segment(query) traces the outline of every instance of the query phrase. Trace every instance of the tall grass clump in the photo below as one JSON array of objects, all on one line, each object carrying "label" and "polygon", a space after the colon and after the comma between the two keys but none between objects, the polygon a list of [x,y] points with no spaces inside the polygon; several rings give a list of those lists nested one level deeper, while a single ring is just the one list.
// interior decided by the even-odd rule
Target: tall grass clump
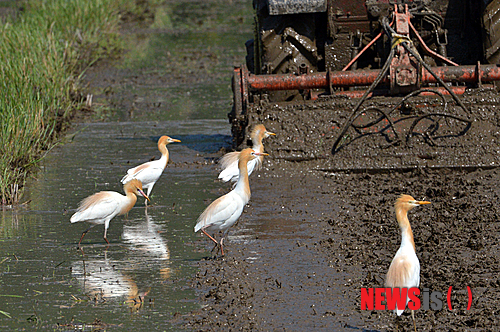
[{"label": "tall grass clump", "polygon": [[108,0],[30,0],[23,3],[25,10],[14,18],[8,19],[0,25],[0,198],[0,205],[15,204],[19,199],[19,194],[27,176],[38,163],[44,152],[50,149],[54,142],[57,134],[81,101],[76,98],[78,82],[83,70],[94,61],[100,57],[109,55],[117,44],[116,40],[119,20],[118,12],[120,1]]}]

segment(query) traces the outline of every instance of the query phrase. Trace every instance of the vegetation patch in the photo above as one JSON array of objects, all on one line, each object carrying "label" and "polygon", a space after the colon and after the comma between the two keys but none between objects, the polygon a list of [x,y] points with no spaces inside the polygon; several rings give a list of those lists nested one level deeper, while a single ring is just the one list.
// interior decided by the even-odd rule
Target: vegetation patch
[{"label": "vegetation patch", "polygon": [[24,2],[15,2],[17,15],[9,15],[0,26],[0,117],[0,205],[17,204],[20,199],[20,190],[23,186],[27,177],[37,166],[44,154],[54,146],[58,133],[63,130],[75,110],[83,106],[84,100],[80,95],[78,84],[85,69],[100,58],[114,55],[121,48],[118,36],[118,28],[120,20],[120,11],[127,7],[126,1],[104,0],[53,0],[49,1],[31,0]]}]

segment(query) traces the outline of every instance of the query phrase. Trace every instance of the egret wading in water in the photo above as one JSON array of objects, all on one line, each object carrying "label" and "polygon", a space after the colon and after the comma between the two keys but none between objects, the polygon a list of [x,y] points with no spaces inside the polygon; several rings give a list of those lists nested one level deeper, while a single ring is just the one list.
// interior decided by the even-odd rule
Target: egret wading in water
[{"label": "egret wading in water", "polygon": [[83,221],[93,224],[88,229],[83,232],[78,245],[80,247],[81,242],[88,231],[97,224],[104,224],[104,239],[109,244],[107,237],[107,231],[111,219],[118,215],[123,215],[130,211],[137,201],[137,195],[141,195],[149,200],[148,196],[143,192],[141,182],[136,179],[127,182],[124,186],[125,195],[112,191],[102,191],[88,197],[81,201],[77,211],[70,219],[71,224],[72,223]]},{"label": "egret wading in water", "polygon": [[[427,201],[417,201],[411,196],[402,194],[396,201],[395,206],[396,219],[401,230],[401,243],[400,247],[392,261],[386,276],[385,288],[405,288],[409,289],[413,287],[419,287],[420,275],[420,266],[419,261],[416,255],[414,239],[413,235],[407,214],[410,210],[418,206],[432,203]],[[399,316],[403,313],[404,309],[401,310],[396,308],[395,312]],[[411,311],[415,332],[416,327],[413,309]],[[410,300],[407,296],[406,303]]]},{"label": "egret wading in water", "polygon": [[[216,244],[216,246],[220,245],[221,253],[224,256],[223,245],[223,241],[229,228],[237,221],[241,214],[245,205],[248,203],[251,194],[250,190],[247,165],[250,160],[263,156],[267,156],[267,153],[258,153],[248,147],[239,153],[238,168],[239,166],[239,177],[235,187],[228,193],[220,197],[210,204],[200,216],[194,229],[195,233],[200,230]],[[223,235],[219,243],[215,238],[207,233],[207,231],[224,231]]]},{"label": "egret wading in water", "polygon": [[[239,173],[238,163],[239,157],[240,152],[236,151],[237,152],[231,152],[226,154],[221,158],[220,162],[222,170],[219,175],[218,178],[224,182],[230,181],[234,182],[238,181]],[[260,153],[264,152],[264,147],[262,141],[263,139],[275,134],[266,130],[265,125],[259,124],[254,127],[250,135],[253,144],[252,148],[256,153]],[[254,169],[260,169],[263,161],[263,155],[249,161],[247,166],[248,170],[248,175],[251,175]]]},{"label": "egret wading in water", "polygon": [[[126,175],[121,179],[121,183],[125,184],[133,179],[141,180],[144,190],[148,189],[147,190],[147,197],[151,194],[153,187],[163,172],[169,160],[169,152],[166,146],[171,143],[176,142],[181,142],[180,140],[172,138],[168,136],[162,136],[158,141],[158,149],[162,155],[160,159],[144,163],[128,170]],[[144,205],[147,205],[148,200],[146,200]]]}]

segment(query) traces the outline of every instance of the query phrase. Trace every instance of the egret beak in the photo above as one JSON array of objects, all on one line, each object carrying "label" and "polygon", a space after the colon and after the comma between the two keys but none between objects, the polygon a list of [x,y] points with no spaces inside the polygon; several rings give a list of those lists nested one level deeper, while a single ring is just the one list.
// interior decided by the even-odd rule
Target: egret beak
[{"label": "egret beak", "polygon": [[259,153],[255,152],[254,154],[258,156],[269,156],[269,154],[267,153]]},{"label": "egret beak", "polygon": [[171,142],[182,142],[180,140],[171,138]]},{"label": "egret beak", "polygon": [[431,202],[427,201],[418,201],[415,203],[422,205],[427,204],[431,204]]},{"label": "egret beak", "polygon": [[268,136],[269,135],[277,135],[274,133],[270,132],[266,132]]},{"label": "egret beak", "polygon": [[149,201],[150,201],[149,197],[140,189],[138,189],[138,190],[143,197],[144,197]]}]

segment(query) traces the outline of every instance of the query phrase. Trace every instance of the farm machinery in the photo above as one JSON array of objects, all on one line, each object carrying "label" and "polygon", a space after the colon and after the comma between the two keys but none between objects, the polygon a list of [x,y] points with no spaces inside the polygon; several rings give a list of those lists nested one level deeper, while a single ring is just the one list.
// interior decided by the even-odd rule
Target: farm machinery
[{"label": "farm machinery", "polygon": [[[356,158],[356,151],[363,151],[364,159],[375,159],[364,147],[385,148],[386,154],[391,154],[392,161],[371,163],[374,168],[387,167],[396,163],[401,167],[411,167],[434,160],[429,166],[496,166],[500,153],[493,148],[485,152],[477,151],[481,158],[457,160],[452,149],[457,148],[462,154],[473,146],[477,148],[476,140],[495,139],[495,130],[500,123],[494,107],[497,101],[496,84],[500,77],[500,1],[466,0],[254,0],[255,22],[254,38],[246,43],[247,51],[246,63],[234,68],[232,83],[234,104],[229,116],[235,145],[239,146],[244,143],[249,127],[255,122],[273,122],[288,139],[276,146],[279,158],[290,160],[331,159],[340,154]],[[282,115],[291,110],[296,119]],[[347,162],[342,167],[353,168],[354,164]],[[401,162],[401,155],[409,156],[406,162]],[[413,152],[408,152],[408,146],[415,148]]]}]

